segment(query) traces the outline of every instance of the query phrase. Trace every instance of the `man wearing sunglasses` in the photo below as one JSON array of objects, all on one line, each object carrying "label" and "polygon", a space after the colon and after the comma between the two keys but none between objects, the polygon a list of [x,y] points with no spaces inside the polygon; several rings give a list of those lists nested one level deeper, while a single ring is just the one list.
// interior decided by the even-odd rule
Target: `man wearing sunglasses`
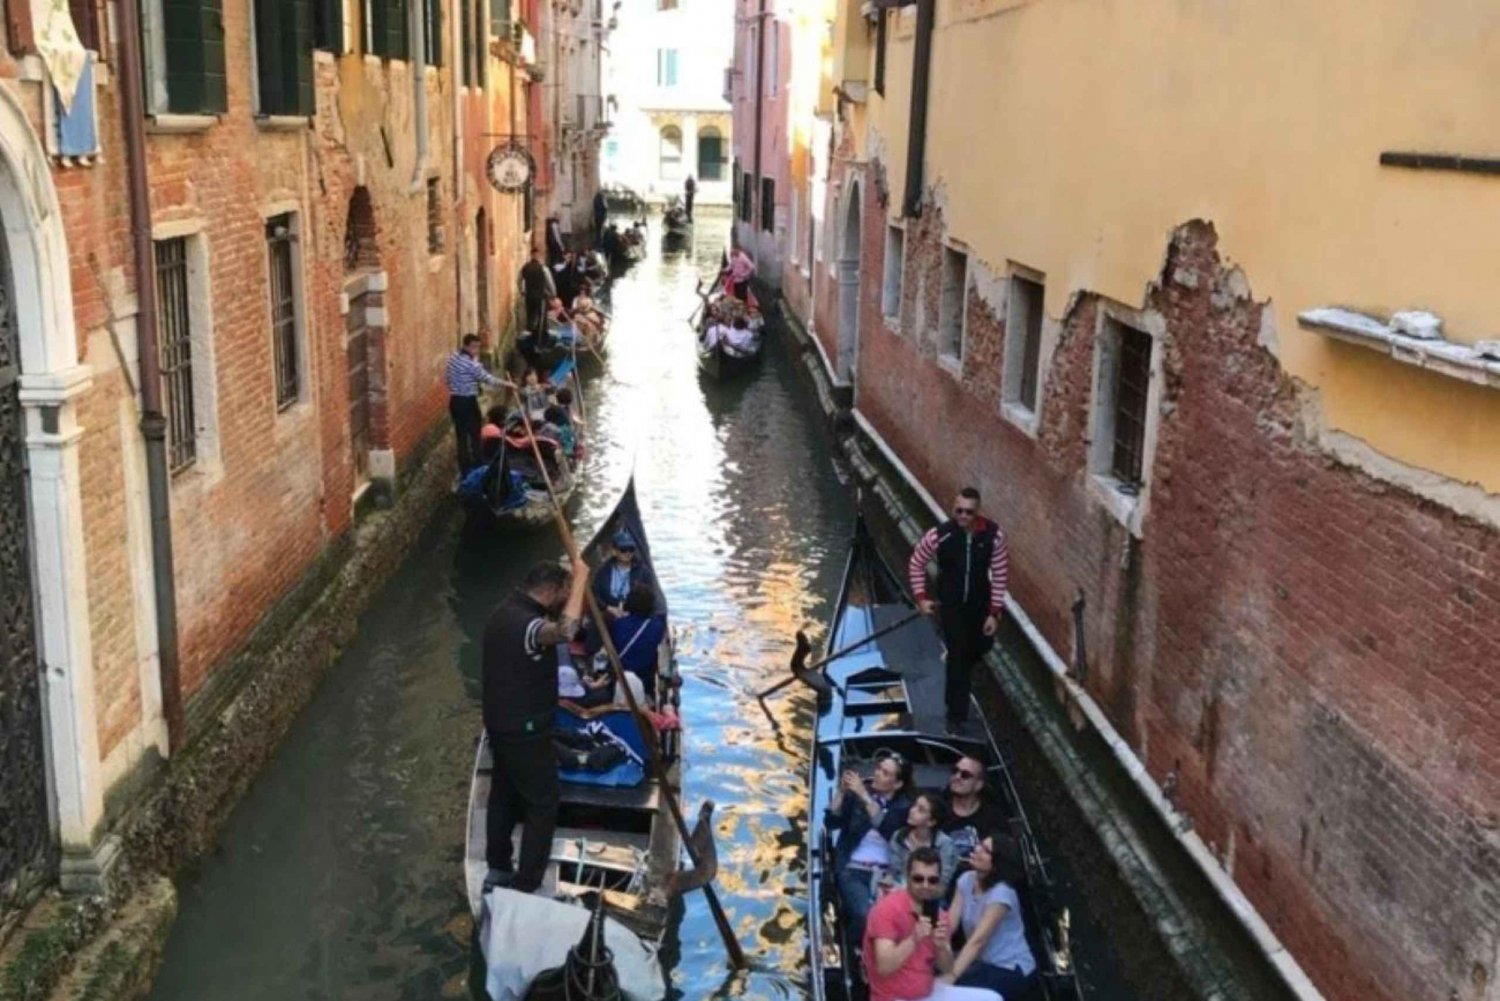
[{"label": "man wearing sunglasses", "polygon": [[[965,486],[954,501],[951,519],[924,534],[912,553],[908,566],[909,586],[922,613],[937,616],[946,649],[946,712],[950,729],[960,728],[968,719],[972,666],[992,647],[1008,583],[1008,545],[997,524],[979,514],[980,496],[978,489]],[[929,590],[927,568],[934,561],[937,569],[935,587]]]},{"label": "man wearing sunglasses", "polygon": [[1005,829],[1007,821],[1003,811],[984,796],[985,774],[983,763],[972,757],[963,757],[956,761],[951,772],[946,793],[946,814],[938,828],[951,839],[962,869],[967,867],[969,857],[984,833]]},{"label": "man wearing sunglasses", "polygon": [[949,974],[955,962],[949,919],[942,914],[940,904],[944,891],[939,853],[932,846],[914,849],[907,861],[904,887],[886,894],[871,910],[861,946],[871,1001],[999,1001],[999,996],[990,990],[956,986],[938,979],[938,973]]}]

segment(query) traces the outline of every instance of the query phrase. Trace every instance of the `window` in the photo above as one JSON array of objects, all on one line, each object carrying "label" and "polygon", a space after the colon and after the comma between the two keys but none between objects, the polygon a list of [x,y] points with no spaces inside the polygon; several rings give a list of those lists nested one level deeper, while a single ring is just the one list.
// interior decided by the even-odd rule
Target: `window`
[{"label": "window", "polygon": [[301,370],[297,327],[296,276],[293,257],[294,230],[292,214],[283,214],[270,218],[265,225],[269,256],[271,324],[275,371],[275,397],[278,410],[284,410],[298,401],[301,393]]},{"label": "window", "polygon": [[69,0],[68,5],[77,36],[84,48],[100,52],[98,11],[94,0]]},{"label": "window", "polygon": [[774,178],[761,178],[761,199],[760,203],[761,229],[768,232],[774,231],[775,213],[775,189]]},{"label": "window", "polygon": [[424,57],[426,65],[440,68],[443,64],[442,34],[443,30],[442,7],[442,0],[424,0]]},{"label": "window", "polygon": [[886,49],[887,45],[887,27],[886,10],[877,7],[876,14],[877,22],[875,56],[873,79],[873,85],[875,92],[883,97],[885,89]]},{"label": "window", "polygon": [[723,177],[724,155],[724,139],[717,128],[710,126],[700,130],[698,137],[698,178],[703,181],[721,181]]},{"label": "window", "polygon": [[344,49],[344,0],[312,0],[314,21],[313,28],[313,40],[314,48],[334,53],[342,53]]},{"label": "window", "polygon": [[902,297],[902,288],[904,273],[904,230],[896,225],[888,223],[885,239],[882,291],[882,315],[888,318],[895,319],[899,317]]},{"label": "window", "polygon": [[476,20],[474,0],[458,0],[461,31],[461,78],[463,86],[468,87],[474,85],[475,39]]},{"label": "window", "polygon": [[315,111],[311,56],[313,20],[309,18],[306,0],[254,0],[255,61],[257,80],[257,113],[264,116],[309,116]]},{"label": "window", "polygon": [[365,52],[385,58],[403,60],[408,59],[407,0],[364,0],[365,23]]},{"label": "window", "polygon": [[1124,492],[1137,493],[1142,482],[1145,430],[1151,368],[1152,341],[1149,335],[1134,328],[1118,324],[1118,355],[1114,383],[1114,421],[1111,459],[1109,471]]},{"label": "window", "polygon": [[1044,286],[1041,282],[1013,274],[1010,283],[1005,330],[1002,389],[1002,403],[1016,405],[1027,416],[1033,415],[1037,408],[1044,300]]},{"label": "window", "polygon": [[155,248],[159,350],[167,423],[169,468],[174,474],[193,464],[197,457],[196,445],[197,431],[193,381],[192,323],[189,290],[187,237],[157,241]]},{"label": "window", "polygon": [[227,110],[227,95],[222,0],[162,0],[147,7],[146,43],[149,66],[150,111],[157,113],[204,114],[221,113]]},{"label": "window", "polygon": [[[509,42],[512,37],[512,24],[510,0],[490,0],[490,33],[495,39]],[[478,8],[480,20],[484,19],[482,3]],[[480,50],[482,54],[487,50],[487,46],[481,45]]]},{"label": "window", "polygon": [[677,86],[678,54],[677,49],[657,49],[657,85],[661,87],[672,88]]},{"label": "window", "polygon": [[670,180],[681,177],[682,147],[682,132],[678,127],[669,125],[661,128],[659,150],[659,165],[661,178]]},{"label": "window", "polygon": [[427,200],[427,211],[428,248],[430,254],[440,254],[444,251],[445,235],[442,220],[442,211],[440,185],[440,178],[427,178],[426,186]]},{"label": "window", "polygon": [[967,283],[967,256],[964,251],[946,246],[943,252],[937,344],[939,357],[953,363],[961,363],[963,357]]},{"label": "window", "polygon": [[740,210],[740,220],[746,223],[751,222],[753,217],[754,177],[749,172],[745,172],[741,179]]}]

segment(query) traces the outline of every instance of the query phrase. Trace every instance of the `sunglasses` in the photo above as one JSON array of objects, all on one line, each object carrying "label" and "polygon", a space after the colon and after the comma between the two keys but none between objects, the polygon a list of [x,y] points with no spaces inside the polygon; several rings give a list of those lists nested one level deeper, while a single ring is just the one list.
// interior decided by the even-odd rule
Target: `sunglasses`
[{"label": "sunglasses", "polygon": [[977,507],[970,507],[958,506],[953,509],[953,513],[956,517],[969,516],[974,516],[977,512]]},{"label": "sunglasses", "polygon": [[953,776],[965,779],[975,779],[979,777],[979,773],[974,771],[969,770],[962,767],[955,767],[952,771]]},{"label": "sunglasses", "polygon": [[908,882],[912,884],[921,885],[938,885],[940,882],[940,876],[919,875],[913,874],[908,877]]}]

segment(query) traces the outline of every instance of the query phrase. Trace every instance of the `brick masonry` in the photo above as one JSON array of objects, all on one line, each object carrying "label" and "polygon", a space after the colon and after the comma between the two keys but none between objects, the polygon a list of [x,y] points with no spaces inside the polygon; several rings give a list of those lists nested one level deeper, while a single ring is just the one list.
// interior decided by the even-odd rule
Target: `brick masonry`
[{"label": "brick masonry", "polygon": [[[1098,297],[1085,291],[1072,296],[1046,369],[1039,424],[1034,438],[1000,415],[1000,380],[1005,332],[1003,285],[982,261],[971,262],[964,361],[959,375],[937,361],[934,345],[943,231],[942,192],[931,192],[924,216],[907,221],[905,287],[899,325],[879,317],[884,217],[878,162],[862,167],[835,163],[843,191],[862,181],[861,304],[856,405],[940,499],[973,482],[1011,536],[1014,591],[1052,644],[1066,655],[1073,647],[1070,607],[1080,590],[1087,600],[1088,687],[1249,897],[1326,996],[1335,999],[1486,999],[1495,997],[1500,875],[1500,676],[1491,669],[1500,659],[1500,533],[1324,455],[1302,422],[1305,388],[1290,380],[1258,339],[1263,309],[1240,274],[1223,263],[1212,225],[1190,221],[1172,234],[1160,280],[1144,292],[1144,305],[1164,323],[1160,429],[1150,473],[1150,504],[1137,539],[1100,504],[1089,486],[1088,443]],[[817,332],[830,358],[837,357],[836,307],[819,290]]]}]

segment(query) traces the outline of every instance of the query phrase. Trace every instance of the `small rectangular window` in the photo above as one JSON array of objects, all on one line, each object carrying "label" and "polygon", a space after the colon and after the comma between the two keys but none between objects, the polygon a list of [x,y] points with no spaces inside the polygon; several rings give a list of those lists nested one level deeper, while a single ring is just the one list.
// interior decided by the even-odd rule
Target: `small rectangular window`
[{"label": "small rectangular window", "polygon": [[753,217],[754,183],[754,176],[747,171],[742,175],[741,184],[740,213],[741,222],[750,223]]},{"label": "small rectangular window", "polygon": [[297,326],[296,279],[293,255],[293,218],[289,213],[270,218],[266,224],[270,277],[270,306],[275,372],[275,397],[278,410],[284,410],[297,402],[301,393],[301,370]]},{"label": "small rectangular window", "polygon": [[894,319],[899,317],[901,304],[904,269],[904,230],[899,226],[888,224],[886,232],[882,292],[882,314],[886,317]]},{"label": "small rectangular window", "polygon": [[877,21],[874,71],[873,76],[873,85],[875,92],[883,97],[885,92],[885,80],[887,37],[887,11],[877,7],[876,15]]},{"label": "small rectangular window", "polygon": [[445,242],[439,178],[427,178],[427,225],[429,254],[443,253]]},{"label": "small rectangular window", "polygon": [[440,68],[443,64],[443,48],[442,41],[443,33],[442,0],[424,0],[424,57],[427,65]]},{"label": "small rectangular window", "polygon": [[1017,405],[1028,414],[1036,411],[1040,376],[1040,361],[1045,292],[1043,283],[1018,275],[1012,275],[1010,282],[1004,338],[1002,399],[1004,403]]},{"label": "small rectangular window", "polygon": [[155,245],[157,308],[160,363],[167,424],[168,461],[171,472],[176,473],[192,465],[197,457],[197,425],[193,384],[193,335],[189,286],[187,242],[186,237],[158,241]]},{"label": "small rectangular window", "polygon": [[476,25],[474,0],[458,0],[461,31],[461,78],[463,86],[468,87],[474,85],[475,43],[475,33]]},{"label": "small rectangular window", "polygon": [[657,85],[661,87],[672,88],[677,85],[678,53],[677,49],[657,49]]},{"label": "small rectangular window", "polygon": [[761,213],[761,229],[768,232],[774,232],[775,218],[775,183],[773,178],[761,178],[761,201],[760,205]]},{"label": "small rectangular window", "polygon": [[937,348],[940,356],[956,362],[962,362],[965,312],[967,297],[967,256],[965,252],[951,247],[944,247],[941,281]]},{"label": "small rectangular window", "polygon": [[1117,324],[1119,343],[1114,389],[1114,422],[1110,472],[1122,487],[1131,492],[1137,492],[1142,482],[1144,446],[1151,365],[1152,337],[1132,327]]}]

